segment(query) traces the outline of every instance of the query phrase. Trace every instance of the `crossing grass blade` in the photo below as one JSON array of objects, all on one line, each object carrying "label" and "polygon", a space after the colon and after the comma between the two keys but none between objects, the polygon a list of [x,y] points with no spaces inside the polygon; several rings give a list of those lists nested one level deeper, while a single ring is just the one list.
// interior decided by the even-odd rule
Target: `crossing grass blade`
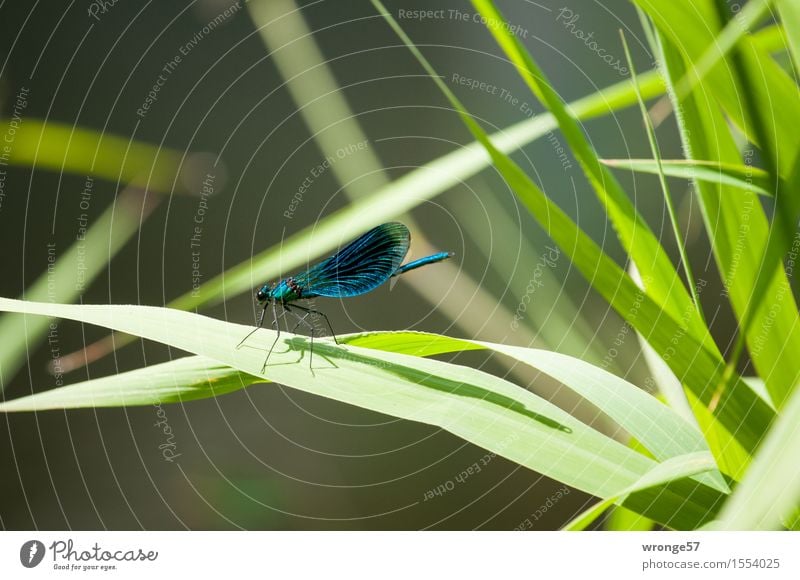
[{"label": "crossing grass blade", "polygon": [[[751,190],[763,196],[772,197],[768,176],[764,170],[760,168],[741,164],[689,159],[676,159],[674,160],[661,160],[661,168],[666,176],[685,179],[732,186],[740,190]],[[658,163],[652,159],[603,159],[600,161],[611,168],[626,169],[634,172],[658,175],[659,169]],[[733,194],[737,193],[732,189]]]}]

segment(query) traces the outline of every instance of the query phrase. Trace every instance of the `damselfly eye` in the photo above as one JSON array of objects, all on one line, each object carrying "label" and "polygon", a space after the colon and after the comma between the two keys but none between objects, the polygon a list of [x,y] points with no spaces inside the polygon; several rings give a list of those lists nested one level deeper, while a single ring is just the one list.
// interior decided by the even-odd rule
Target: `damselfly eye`
[{"label": "damselfly eye", "polygon": [[261,303],[267,300],[267,294],[262,290],[264,289],[260,289],[256,294],[256,300]]}]

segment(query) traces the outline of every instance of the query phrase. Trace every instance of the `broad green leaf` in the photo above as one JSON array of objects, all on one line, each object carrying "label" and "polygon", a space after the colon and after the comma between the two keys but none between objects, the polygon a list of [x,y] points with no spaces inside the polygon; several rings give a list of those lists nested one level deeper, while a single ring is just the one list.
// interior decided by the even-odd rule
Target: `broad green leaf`
[{"label": "broad green leaf", "polygon": [[[653,397],[619,377],[574,357],[542,350],[413,332],[351,334],[340,338],[340,342],[351,346],[419,357],[477,349],[489,349],[510,357],[554,378],[592,403],[634,437],[658,460],[696,452],[709,453],[705,442],[696,428]],[[102,406],[114,401],[114,396],[120,397],[114,406],[152,403],[153,392],[136,387],[129,388],[127,378],[108,377],[87,382],[88,387],[72,386],[37,394],[0,405],[0,410],[36,410],[51,408],[61,392],[68,394],[62,406]],[[166,401],[184,400],[186,393],[191,393],[191,398],[201,398],[200,381],[186,377],[185,370],[207,368],[206,359],[193,363],[180,358],[173,382],[176,390],[167,397],[165,389],[157,389],[159,400]],[[260,380],[255,373],[246,378],[235,368],[222,369],[216,366],[209,371],[207,397],[217,394],[218,384],[243,386]],[[156,365],[147,370],[133,372],[138,385],[142,376],[170,377],[164,365]],[[283,332],[287,351],[302,338]],[[705,482],[727,492],[721,480],[713,481],[709,479]],[[136,313],[138,307],[109,307],[109,312],[117,312],[122,308],[130,308]],[[14,306],[26,309],[25,303],[17,302]],[[171,310],[165,309],[164,317],[172,316]],[[67,310],[75,315],[78,310]],[[274,331],[264,331],[273,336]],[[42,308],[40,304],[30,308]],[[82,388],[85,396],[80,398]]]},{"label": "broad green leaf", "polygon": [[[751,190],[766,196],[773,196],[767,174],[764,170],[757,167],[733,163],[687,159],[662,160],[661,165],[664,172],[667,176],[707,182],[714,184],[721,184],[730,185],[742,190]],[[611,167],[624,169],[649,174],[658,174],[658,165],[655,160],[647,159],[602,159],[603,163]]]},{"label": "broad green leaf", "polygon": [[[173,309],[138,306],[65,305],[0,299],[1,310],[60,317],[102,326],[160,342],[201,356],[129,372],[115,378],[97,379],[83,384],[87,394],[82,406],[117,397],[119,405],[198,397],[203,390],[227,392],[254,380],[270,380],[297,389],[405,419],[437,425],[469,441],[541,473],[599,497],[611,497],[630,487],[658,463],[591,429],[551,403],[526,390],[485,372],[444,362],[385,351],[378,351],[349,344],[340,347],[327,340],[314,341],[315,369],[308,366],[310,339],[282,332],[282,341],[262,374],[264,355],[277,333],[265,329],[252,336],[239,351],[235,346],[252,328]],[[695,483],[681,494],[690,513],[677,519],[684,526],[697,525],[713,514],[704,510],[708,503],[689,501],[690,492],[702,484]],[[4,403],[3,410],[31,408],[35,396]],[[70,386],[62,405],[81,405],[76,386]],[[547,363],[545,354],[534,351],[530,356],[539,364]],[[638,505],[632,509],[643,509],[646,514],[656,509],[656,502],[649,498],[651,509]],[[662,503],[655,517],[664,518],[670,508]],[[47,405],[54,406],[60,389],[47,396]],[[228,375],[216,363],[227,365],[237,375]],[[669,495],[672,510],[680,507],[680,501]],[[682,491],[689,482],[675,482]],[[171,365],[178,366],[179,372],[171,374]],[[553,367],[564,363],[552,360]]]},{"label": "broad green leaf", "polygon": [[59,172],[65,171],[82,175],[90,175],[111,181],[129,184],[160,192],[171,192],[176,189],[180,190],[179,176],[182,158],[182,153],[166,148],[142,143],[108,133],[96,131],[86,128],[26,117],[16,132],[13,151],[9,161],[14,165],[31,166]]},{"label": "broad green leaf", "polygon": [[[73,302],[82,295],[96,277],[105,269],[112,258],[139,229],[140,221],[148,215],[153,205],[145,200],[143,192],[135,188],[130,188],[122,193],[118,199],[98,217],[81,237],[75,240],[64,253],[48,255],[48,267],[21,297],[33,301]],[[0,317],[0,344],[4,345],[0,351],[0,392],[6,387],[25,362],[31,344],[37,343],[46,335],[52,320],[42,317],[28,317],[16,314],[7,314]]]},{"label": "broad green leaf", "polygon": [[619,505],[615,505],[609,515],[604,526],[606,530],[613,531],[651,531],[655,524],[652,520],[628,509]]},{"label": "broad green leaf", "polygon": [[616,503],[622,503],[628,495],[649,488],[686,477],[716,469],[716,465],[710,455],[706,453],[698,453],[674,457],[663,462],[654,467],[639,480],[615,497],[610,497],[589,508],[577,516],[562,529],[566,531],[582,531],[599,517],[605,511]]},{"label": "broad green leaf", "polygon": [[[550,200],[514,162],[496,148],[483,130],[470,116],[449,88],[378,0],[373,3],[425,69],[459,114],[463,122],[490,154],[497,168],[520,200],[548,233],[562,248],[578,269],[620,314],[649,341],[682,381],[695,391],[701,400],[710,404],[716,386],[722,383],[724,362],[707,332],[699,343],[688,323],[697,314],[690,300],[678,323],[637,286],[635,282],[589,237],[554,203]],[[747,449],[754,449],[773,418],[773,411],[735,376],[736,385],[721,396],[714,410],[719,419],[732,431]]]},{"label": "broad green leaf", "polygon": [[697,422],[698,426],[710,448],[716,451],[715,456],[717,458],[720,470],[736,481],[741,480],[750,464],[751,456],[725,426],[709,411],[707,403],[700,402],[693,392],[687,391],[686,395]]},{"label": "broad green leaf", "polygon": [[800,390],[795,390],[754,458],[749,470],[722,510],[718,523],[719,529],[740,530],[779,529],[784,521],[791,526],[800,502]]}]

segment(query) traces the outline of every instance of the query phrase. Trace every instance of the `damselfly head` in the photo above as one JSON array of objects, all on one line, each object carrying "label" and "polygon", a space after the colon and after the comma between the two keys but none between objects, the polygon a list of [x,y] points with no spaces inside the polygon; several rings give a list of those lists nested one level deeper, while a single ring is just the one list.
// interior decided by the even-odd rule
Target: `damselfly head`
[{"label": "damselfly head", "polygon": [[260,304],[263,304],[269,300],[270,294],[270,289],[268,285],[263,285],[257,292],[255,296],[256,301]]}]

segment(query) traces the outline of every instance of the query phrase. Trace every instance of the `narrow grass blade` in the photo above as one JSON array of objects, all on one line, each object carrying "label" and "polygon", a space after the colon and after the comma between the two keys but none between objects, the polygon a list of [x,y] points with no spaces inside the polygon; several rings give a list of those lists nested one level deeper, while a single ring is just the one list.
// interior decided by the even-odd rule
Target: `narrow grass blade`
[{"label": "narrow grass blade", "polygon": [[[761,168],[740,164],[688,159],[679,159],[675,160],[661,160],[661,168],[666,176],[732,186],[740,190],[751,190],[761,195],[772,197],[767,173]],[[656,160],[646,159],[603,159],[602,162],[610,167],[630,170],[636,172],[650,174],[658,174],[659,169]]]},{"label": "narrow grass blade", "polygon": [[702,308],[695,281],[685,247],[683,234],[681,232],[671,193],[662,166],[660,150],[653,125],[635,79],[636,75],[634,63],[623,31],[619,30],[629,69],[632,77],[632,83],[636,92],[648,139],[657,167],[657,172],[674,236],[694,304],[699,317],[704,320]]},{"label": "narrow grass blade", "polygon": [[611,531],[651,531],[656,523],[650,519],[619,505],[615,505],[609,515],[605,525],[605,529]]},{"label": "narrow grass blade", "polygon": [[[781,175],[787,178],[791,170],[790,162],[796,158],[800,142],[800,132],[795,130],[796,119],[800,117],[800,101],[797,97],[797,85],[765,51],[748,35],[741,32],[747,27],[740,27],[741,18],[734,18],[731,22],[732,47],[736,45],[741,53],[745,68],[754,72],[758,79],[752,88],[752,97],[762,111],[772,117],[768,127],[768,142],[776,144],[778,157],[785,162],[781,169]],[[722,28],[717,9],[717,0],[634,0],[650,17],[660,33],[680,49],[680,55],[691,64],[699,62],[706,53],[719,53],[717,42]],[[742,94],[735,77],[730,53],[724,56],[706,73],[701,84],[704,99],[715,100],[722,106],[729,117],[754,143],[760,141],[753,133],[753,127],[747,108],[743,107]],[[758,0],[757,4],[749,1],[745,8],[754,3],[753,10],[766,0]],[[680,82],[682,75],[673,81]]]}]

